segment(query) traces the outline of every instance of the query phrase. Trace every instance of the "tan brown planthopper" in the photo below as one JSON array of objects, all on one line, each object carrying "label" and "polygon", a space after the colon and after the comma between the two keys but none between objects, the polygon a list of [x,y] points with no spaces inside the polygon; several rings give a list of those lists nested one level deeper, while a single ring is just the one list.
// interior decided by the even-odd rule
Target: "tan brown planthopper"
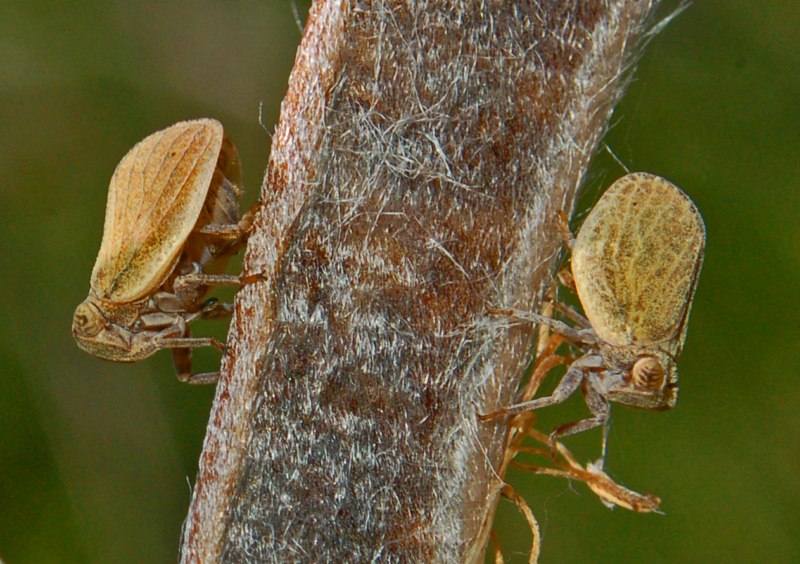
[{"label": "tan brown planthopper", "polygon": [[216,381],[219,373],[191,374],[191,348],[209,346],[224,350],[224,345],[212,337],[190,337],[189,324],[197,318],[216,318],[230,315],[233,306],[204,299],[211,286],[223,284],[241,285],[242,277],[223,274],[228,261],[245,244],[253,219],[254,209],[239,217],[239,199],[241,195],[241,167],[237,150],[215,119],[202,119],[178,123],[149,136],[135,146],[119,163],[110,182],[102,242],[91,276],[89,296],[76,308],[71,331],[79,347],[90,354],[110,361],[129,362],[141,360],[161,349],[172,349],[178,379],[191,383],[210,383]]},{"label": "tan brown planthopper", "polygon": [[564,306],[559,307],[574,323],[574,327],[548,317],[512,310],[493,311],[547,326],[580,348],[584,354],[573,362],[552,394],[520,403],[480,417],[484,420],[501,415],[517,414],[560,403],[581,387],[592,417],[558,426],[550,435],[551,446],[561,437],[591,429],[608,422],[611,401],[639,408],[658,411],[675,407],[678,391],[677,359],[684,344],[689,314],[704,255],[705,227],[698,209],[685,193],[665,179],[646,173],[632,173],[618,180],[608,189],[588,215],[575,239],[568,241],[572,251],[571,265],[575,288],[586,317]]}]

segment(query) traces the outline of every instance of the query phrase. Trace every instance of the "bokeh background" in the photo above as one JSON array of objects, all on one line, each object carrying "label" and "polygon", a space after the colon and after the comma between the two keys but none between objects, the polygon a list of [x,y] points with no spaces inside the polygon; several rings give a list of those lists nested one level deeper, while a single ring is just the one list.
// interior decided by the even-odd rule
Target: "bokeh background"
[{"label": "bokeh background", "polygon": [[[108,180],[122,154],[145,135],[182,119],[211,115],[221,120],[238,145],[244,165],[248,204],[256,199],[282,97],[300,37],[290,0],[169,2],[3,0],[0,7],[0,289],[0,557],[7,562],[174,562],[214,389],[185,386],[174,378],[168,352],[133,365],[117,365],[94,359],[76,348],[69,331],[73,308],[83,299],[100,239]],[[800,173],[800,8],[795,0],[768,1],[697,1],[650,44],[625,98],[617,110],[606,143],[629,168],[663,174],[694,197],[708,224],[707,254],[681,364],[681,397],[677,409],[661,414],[614,408],[608,471],[629,487],[662,496],[663,516],[607,509],[581,484],[512,470],[508,479],[528,498],[544,532],[542,562],[800,562]],[[509,502],[501,502],[495,530],[510,561],[522,562],[530,541],[524,521]],[[595,160],[583,198],[585,209],[623,169],[603,150]],[[579,397],[566,404],[540,412],[544,430],[585,412]],[[583,461],[597,456],[599,432],[567,441]],[[199,355],[198,368],[211,371],[219,359],[212,353]],[[308,6],[297,4],[302,18]]]}]

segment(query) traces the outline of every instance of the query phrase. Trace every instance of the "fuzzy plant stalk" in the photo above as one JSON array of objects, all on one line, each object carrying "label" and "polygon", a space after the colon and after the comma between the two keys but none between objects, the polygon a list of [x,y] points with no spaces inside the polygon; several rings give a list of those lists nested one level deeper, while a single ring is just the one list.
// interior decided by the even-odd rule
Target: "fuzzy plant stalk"
[{"label": "fuzzy plant stalk", "polygon": [[247,250],[244,270],[258,279],[240,291],[182,542],[182,562],[245,561],[480,561],[502,483],[497,471],[503,458],[508,430],[505,419],[480,423],[475,415],[511,403],[531,353],[532,326],[510,324],[487,311],[492,307],[538,311],[553,277],[561,241],[555,218],[559,210],[572,210],[578,189],[649,28],[656,1],[605,0],[533,2],[389,1],[321,0],[312,5],[277,127],[261,196],[262,203]]}]

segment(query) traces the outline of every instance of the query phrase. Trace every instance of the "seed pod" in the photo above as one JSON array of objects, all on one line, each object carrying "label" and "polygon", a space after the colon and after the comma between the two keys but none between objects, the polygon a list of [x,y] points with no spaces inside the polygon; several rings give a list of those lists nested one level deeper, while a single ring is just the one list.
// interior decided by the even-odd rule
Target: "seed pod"
[{"label": "seed pod", "polygon": [[239,277],[222,274],[230,256],[243,246],[252,222],[252,211],[239,218],[241,171],[237,150],[216,120],[203,119],[178,123],[151,135],[139,143],[120,161],[110,182],[102,244],[92,272],[89,295],[75,310],[72,331],[79,347],[97,357],[118,362],[132,362],[145,358],[161,348],[171,348],[179,379],[195,383],[214,381],[217,373],[192,376],[190,348],[204,346],[224,347],[215,338],[190,338],[188,323],[195,319],[217,317],[230,314],[231,306],[203,300],[211,286],[218,284],[240,285]]},{"label": "seed pod", "polygon": [[524,402],[483,417],[519,413],[562,402],[580,386],[593,417],[558,427],[550,436],[553,443],[558,437],[583,431],[605,423],[609,413],[609,401],[650,410],[668,409],[676,404],[678,378],[676,362],[684,344],[689,313],[702,262],[705,242],[705,227],[700,213],[686,194],[664,179],[645,173],[634,173],[621,178],[609,188],[589,214],[572,245],[572,271],[575,287],[587,318],[568,310],[577,328],[549,318],[533,314],[511,314],[541,324],[545,324],[583,349],[585,354],[573,363],[552,395]]}]

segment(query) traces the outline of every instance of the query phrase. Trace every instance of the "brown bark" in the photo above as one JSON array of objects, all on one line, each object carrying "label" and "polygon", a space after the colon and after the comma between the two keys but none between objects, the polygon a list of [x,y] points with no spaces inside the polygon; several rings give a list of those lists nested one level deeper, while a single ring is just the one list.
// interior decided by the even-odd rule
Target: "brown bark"
[{"label": "brown bark", "polygon": [[214,403],[183,543],[183,561],[459,561],[479,557],[501,484],[494,470],[502,459],[507,428],[501,422],[477,423],[476,414],[510,403],[529,355],[532,327],[513,327],[485,310],[490,307],[537,310],[551,280],[560,245],[554,212],[572,209],[576,191],[622,89],[635,47],[654,1],[457,2],[327,0],[313,5],[284,104],[261,197],[263,204],[248,247],[244,271],[265,277],[238,293],[236,314],[229,338],[230,348]]}]

